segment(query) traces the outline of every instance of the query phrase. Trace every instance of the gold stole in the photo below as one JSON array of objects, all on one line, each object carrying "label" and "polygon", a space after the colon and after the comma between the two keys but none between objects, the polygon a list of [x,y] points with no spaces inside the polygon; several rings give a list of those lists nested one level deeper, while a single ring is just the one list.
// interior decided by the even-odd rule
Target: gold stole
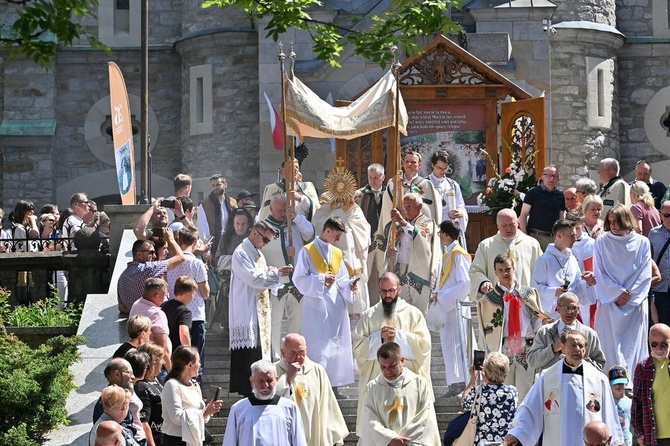
[{"label": "gold stole", "polygon": [[449,254],[449,256],[447,259],[447,253],[443,254],[442,258],[442,262],[443,266],[442,273],[440,279],[439,288],[443,287],[453,265],[453,259],[456,254],[460,254],[465,255],[469,258],[471,257],[464,248],[459,245],[455,245]]},{"label": "gold stole", "polygon": [[[260,344],[262,352],[262,359],[271,360],[271,315],[270,298],[268,289],[262,289],[257,293],[256,308],[258,317],[258,321],[260,340]],[[267,265],[265,259],[262,254],[255,262],[260,269],[267,269]]]},{"label": "gold stole", "polygon": [[319,274],[323,274],[329,272],[336,277],[343,257],[342,251],[338,248],[331,245],[332,255],[332,262],[330,266],[322,256],[315,242],[311,242],[303,247],[308,251],[313,265]]}]

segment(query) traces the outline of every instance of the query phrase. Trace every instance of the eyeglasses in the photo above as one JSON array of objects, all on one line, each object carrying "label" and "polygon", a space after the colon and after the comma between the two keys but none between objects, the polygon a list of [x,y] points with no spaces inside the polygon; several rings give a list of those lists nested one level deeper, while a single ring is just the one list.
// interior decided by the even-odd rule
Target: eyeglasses
[{"label": "eyeglasses", "polygon": [[653,341],[655,342],[651,342],[650,344],[652,348],[656,348],[660,346],[660,347],[664,348],[668,348],[669,345],[668,342],[664,341],[659,344],[660,343]]},{"label": "eyeglasses", "polygon": [[666,218],[669,218],[670,217],[670,213],[661,213],[662,216]]},{"label": "eyeglasses", "polygon": [[543,176],[550,178],[557,178],[559,177],[558,174],[543,174]]},{"label": "eyeglasses", "polygon": [[579,307],[577,306],[562,306],[562,308],[569,312],[574,312],[579,310]]},{"label": "eyeglasses", "polygon": [[396,288],[386,289],[380,289],[379,291],[380,295],[390,294],[394,294],[398,289],[397,286]]}]

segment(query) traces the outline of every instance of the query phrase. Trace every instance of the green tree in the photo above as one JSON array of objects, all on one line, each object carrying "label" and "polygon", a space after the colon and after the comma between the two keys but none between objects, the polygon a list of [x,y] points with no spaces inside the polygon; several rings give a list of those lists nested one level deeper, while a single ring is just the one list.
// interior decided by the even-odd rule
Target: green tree
[{"label": "green tree", "polygon": [[4,17],[16,17],[15,21],[11,25],[3,23],[0,35],[0,50],[11,56],[22,55],[44,66],[48,64],[54,56],[57,49],[71,45],[77,39],[86,38],[93,48],[107,48],[94,37],[90,35],[80,21],[84,16],[96,16],[93,12],[98,4],[98,0],[0,0],[0,9],[4,10]]},{"label": "green tree", "polygon": [[276,42],[281,34],[292,28],[308,32],[314,44],[314,51],[319,59],[327,61],[333,66],[340,66],[338,59],[346,44],[354,44],[355,53],[384,67],[393,57],[389,50],[392,45],[396,45],[405,54],[414,54],[420,51],[421,47],[417,42],[417,37],[424,36],[432,37],[439,32],[449,33],[458,31],[460,27],[449,18],[450,8],[459,6],[460,0],[388,0],[389,5],[383,13],[362,17],[353,17],[342,21],[324,22],[311,18],[309,10],[322,5],[319,0],[204,0],[202,7],[218,6],[222,8],[228,6],[246,11],[251,21],[270,17],[265,30]]}]

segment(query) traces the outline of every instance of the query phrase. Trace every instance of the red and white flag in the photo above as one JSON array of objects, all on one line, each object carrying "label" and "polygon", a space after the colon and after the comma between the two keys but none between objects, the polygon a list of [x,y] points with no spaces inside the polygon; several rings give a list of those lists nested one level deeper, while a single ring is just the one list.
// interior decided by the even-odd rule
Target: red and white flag
[{"label": "red and white flag", "polygon": [[264,92],[264,96],[266,100],[269,109],[270,117],[270,121],[272,133],[272,138],[274,147],[278,150],[283,150],[284,146],[284,138],[283,127],[282,122],[277,112],[271,102],[266,93]]}]

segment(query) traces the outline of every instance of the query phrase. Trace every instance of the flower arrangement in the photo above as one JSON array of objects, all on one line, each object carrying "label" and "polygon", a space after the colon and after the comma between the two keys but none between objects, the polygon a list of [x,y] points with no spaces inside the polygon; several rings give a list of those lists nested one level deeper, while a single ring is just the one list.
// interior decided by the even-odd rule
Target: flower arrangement
[{"label": "flower arrangement", "polygon": [[477,202],[480,206],[487,205],[490,209],[489,214],[495,215],[502,209],[510,208],[515,210],[519,215],[523,200],[523,196],[531,187],[535,186],[537,181],[535,173],[535,157],[538,151],[534,151],[524,158],[521,148],[516,144],[509,145],[505,144],[510,153],[511,162],[501,175],[498,170],[497,166],[486,151],[482,149],[482,151],[487,157],[493,167],[494,175],[488,182],[485,192],[478,195]]}]

